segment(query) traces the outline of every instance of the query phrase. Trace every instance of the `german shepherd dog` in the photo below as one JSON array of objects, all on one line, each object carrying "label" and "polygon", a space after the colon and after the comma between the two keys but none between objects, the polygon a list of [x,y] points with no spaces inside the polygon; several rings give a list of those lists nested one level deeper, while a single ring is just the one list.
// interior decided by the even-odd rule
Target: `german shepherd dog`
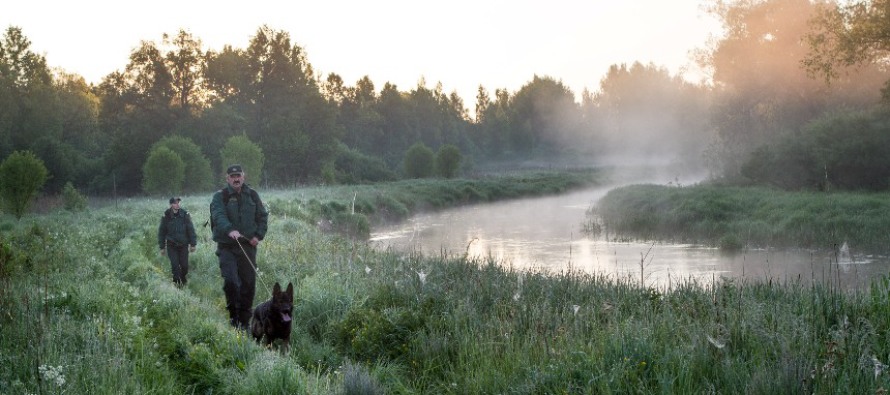
[{"label": "german shepherd dog", "polygon": [[282,291],[280,284],[276,282],[273,288],[272,298],[256,306],[253,311],[251,323],[251,331],[252,335],[258,343],[265,337],[264,345],[270,346],[275,339],[282,339],[282,349],[286,354],[289,350],[289,338],[291,333],[292,323],[293,295],[293,287],[291,283],[288,283],[286,291]]}]

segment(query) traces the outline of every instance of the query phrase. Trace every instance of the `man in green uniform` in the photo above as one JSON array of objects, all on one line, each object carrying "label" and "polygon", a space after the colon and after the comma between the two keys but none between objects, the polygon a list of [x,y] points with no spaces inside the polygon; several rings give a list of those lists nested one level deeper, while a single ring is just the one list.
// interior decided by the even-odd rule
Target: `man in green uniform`
[{"label": "man in green uniform", "polygon": [[230,318],[230,324],[238,329],[247,330],[254,298],[257,269],[256,264],[257,247],[266,234],[268,223],[268,213],[257,192],[245,183],[246,175],[241,165],[236,164],[227,167],[227,186],[214,194],[210,205],[213,239],[217,244],[216,254],[219,258],[219,264],[224,283],[223,287]]},{"label": "man in green uniform", "polygon": [[179,287],[185,286],[187,282],[187,276],[189,269],[189,253],[195,251],[197,241],[194,227],[189,213],[181,207],[181,199],[177,197],[171,197],[169,201],[170,207],[164,212],[159,225],[157,237],[161,255],[166,254],[170,260],[173,279],[174,283]]}]

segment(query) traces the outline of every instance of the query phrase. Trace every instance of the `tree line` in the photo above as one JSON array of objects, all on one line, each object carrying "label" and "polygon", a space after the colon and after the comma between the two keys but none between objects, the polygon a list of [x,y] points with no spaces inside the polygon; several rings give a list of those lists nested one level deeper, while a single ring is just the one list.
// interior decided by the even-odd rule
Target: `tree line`
[{"label": "tree line", "polygon": [[[48,67],[45,58],[33,52],[23,30],[10,26],[0,41],[0,159],[25,150],[40,159],[49,172],[44,193],[60,194],[68,183],[82,191],[95,195],[159,193],[166,187],[176,193],[211,190],[218,182],[220,170],[230,161],[253,161],[252,181],[267,186],[290,186],[304,182],[355,183],[435,175],[454,177],[474,164],[518,160],[584,160],[590,163],[653,157],[711,170],[714,177],[793,188],[819,188],[829,184],[851,189],[885,189],[890,177],[878,163],[888,134],[886,109],[890,89],[879,89],[890,77],[882,63],[890,46],[880,33],[888,23],[876,17],[888,0],[843,5],[805,0],[740,0],[711,2],[708,10],[722,20],[725,34],[696,51],[695,58],[710,79],[693,83],[654,64],[611,65],[596,91],[574,92],[553,77],[536,75],[516,92],[479,86],[472,115],[460,96],[421,80],[407,91],[388,82],[379,87],[366,76],[350,84],[335,73],[317,76],[303,48],[293,42],[289,33],[261,25],[245,48],[204,49],[201,40],[184,29],[163,36],[160,42],[142,41],[131,53],[125,66],[91,85],[80,76]],[[440,169],[428,159],[440,152],[448,168]],[[842,162],[853,156],[857,163]]]}]

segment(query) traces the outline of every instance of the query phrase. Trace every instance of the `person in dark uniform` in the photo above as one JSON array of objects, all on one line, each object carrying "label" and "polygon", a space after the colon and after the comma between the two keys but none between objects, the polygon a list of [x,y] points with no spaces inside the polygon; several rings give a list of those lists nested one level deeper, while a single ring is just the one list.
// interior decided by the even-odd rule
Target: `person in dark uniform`
[{"label": "person in dark uniform", "polygon": [[187,282],[187,276],[189,269],[189,252],[195,252],[197,240],[194,227],[189,213],[181,207],[181,199],[177,197],[171,197],[169,201],[170,207],[164,212],[159,225],[157,237],[161,255],[166,254],[170,261],[172,274],[174,283],[179,287],[185,286]]},{"label": "person in dark uniform", "polygon": [[226,173],[227,186],[214,194],[210,205],[213,239],[217,244],[217,252],[221,272],[224,282],[223,289],[230,318],[230,323],[233,327],[244,330],[248,328],[254,298],[257,271],[256,260],[258,246],[265,236],[268,225],[268,212],[256,191],[245,183],[246,175],[241,165],[235,164],[228,167]]}]

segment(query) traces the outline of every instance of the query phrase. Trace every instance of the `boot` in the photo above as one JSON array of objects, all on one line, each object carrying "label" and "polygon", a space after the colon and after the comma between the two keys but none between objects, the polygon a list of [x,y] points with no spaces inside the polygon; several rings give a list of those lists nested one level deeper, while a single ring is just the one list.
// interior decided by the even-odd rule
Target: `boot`
[{"label": "boot", "polygon": [[243,310],[239,312],[239,325],[241,325],[242,329],[246,331],[249,331],[249,327],[251,315],[251,311],[249,310]]}]

